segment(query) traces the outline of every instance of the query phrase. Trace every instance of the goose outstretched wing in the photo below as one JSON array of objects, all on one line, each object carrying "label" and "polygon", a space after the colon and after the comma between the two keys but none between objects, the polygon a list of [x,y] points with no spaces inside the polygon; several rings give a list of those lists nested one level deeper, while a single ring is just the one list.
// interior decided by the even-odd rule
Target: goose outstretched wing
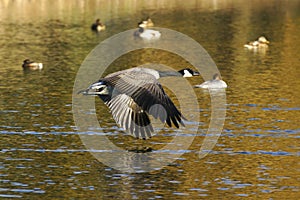
[{"label": "goose outstretched wing", "polygon": [[[148,116],[147,121],[145,115],[150,114],[155,118],[159,118],[163,123],[167,123],[171,128],[172,124],[179,129],[179,123],[184,126],[182,119],[185,119],[168,96],[161,85],[157,80],[156,77],[151,74],[138,71],[123,71],[123,73],[114,74],[114,76],[108,76],[102,79],[100,79],[113,87],[114,89],[111,100],[107,104],[110,108],[112,112],[116,118],[119,113],[117,108],[126,107],[131,108],[136,105],[137,109],[126,110],[126,112],[139,113],[143,113],[135,120],[146,120],[139,123],[133,119],[134,122],[138,124],[142,124],[147,126],[150,121]],[[122,127],[125,125],[126,118],[125,111],[122,115],[123,117],[116,120]],[[112,107],[112,105],[117,106],[118,107]],[[160,109],[163,107],[165,109]]]},{"label": "goose outstretched wing", "polygon": [[146,139],[152,136],[154,132],[154,131],[147,113],[143,110],[142,111],[141,107],[136,104],[132,98],[125,94],[119,94],[106,103],[107,105],[110,109],[113,117],[117,124],[118,124],[130,134],[137,138],[141,138]]}]

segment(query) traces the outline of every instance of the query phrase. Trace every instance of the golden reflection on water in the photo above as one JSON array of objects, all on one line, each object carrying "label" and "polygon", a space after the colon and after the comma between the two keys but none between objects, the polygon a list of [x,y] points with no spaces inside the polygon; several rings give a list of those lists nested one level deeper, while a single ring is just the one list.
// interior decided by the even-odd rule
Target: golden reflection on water
[{"label": "golden reflection on water", "polygon": [[[3,157],[1,168],[5,181],[1,182],[1,194],[15,195],[30,199],[45,198],[130,199],[134,198],[195,199],[203,198],[216,199],[220,198],[229,199],[245,196],[250,198],[267,199],[296,199],[299,195],[299,183],[297,179],[299,165],[298,161],[299,115],[300,96],[299,65],[299,2],[295,1],[274,1],[270,0],[256,1],[184,1],[118,1],[56,1],[20,0],[16,1],[0,0],[0,46],[0,55],[2,62],[0,69],[1,150]],[[210,121],[211,106],[209,93],[195,88],[200,109],[200,133],[195,138],[187,153],[174,163],[160,170],[139,174],[128,174],[117,171],[96,160],[86,149],[76,132],[71,111],[73,81],[83,59],[98,43],[116,33],[136,27],[137,22],[149,15],[158,26],[174,29],[190,36],[200,43],[210,54],[220,69],[223,79],[228,83],[227,96],[227,112],[224,130],[211,154],[200,160],[196,151],[200,148]],[[165,131],[169,136],[159,135],[148,141],[137,141],[125,134],[117,128],[108,110],[101,100],[96,99],[97,112],[103,131],[109,134],[108,138],[117,145],[124,148],[129,145],[141,143],[158,148],[162,147],[172,139],[172,129]],[[179,69],[191,65],[174,54],[148,49],[134,52],[118,59],[112,64],[107,73],[155,61]],[[243,49],[243,44],[256,38],[264,33],[271,42],[269,48],[264,52],[254,52]],[[21,64],[25,57],[32,57],[44,63],[45,68],[42,72],[22,73]],[[89,31],[90,24],[99,16],[109,28],[98,36]],[[187,80],[193,85],[204,81],[199,77]],[[22,189],[32,189],[25,193]]]}]

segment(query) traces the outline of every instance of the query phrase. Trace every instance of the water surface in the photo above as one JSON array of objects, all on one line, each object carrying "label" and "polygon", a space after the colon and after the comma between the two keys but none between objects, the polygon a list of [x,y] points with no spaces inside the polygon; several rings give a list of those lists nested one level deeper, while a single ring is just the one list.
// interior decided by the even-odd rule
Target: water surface
[{"label": "water surface", "polygon": [[[203,1],[161,1],[70,1],[29,1],[24,0],[12,1],[0,0],[0,66],[0,110],[1,162],[0,197],[4,199],[137,199],[238,199],[244,197],[256,199],[298,199],[300,194],[299,189],[299,138],[300,83],[299,79],[300,23],[299,1]],[[216,145],[208,156],[199,160],[198,154],[210,120],[211,105],[209,93],[195,88],[198,99],[200,117],[199,122],[199,131],[189,149],[176,161],[161,169],[145,173],[124,173],[103,164],[90,154],[77,133],[72,114],[72,92],[76,74],[81,64],[90,51],[102,41],[113,35],[136,27],[138,21],[150,15],[156,26],[176,30],[189,36],[198,42],[206,49],[218,66],[223,78],[229,86],[226,91],[227,99],[226,119],[223,131]],[[134,52],[115,61],[107,71],[111,72],[154,61],[179,69],[190,65],[185,60],[173,54],[151,49]],[[107,108],[97,99],[97,112],[103,131],[113,143],[122,148],[140,144],[116,126]],[[270,41],[270,47],[265,51],[252,52],[242,48],[245,42],[256,39],[259,35],[265,35]],[[158,150],[168,144],[174,136],[172,128],[144,143]],[[26,57],[44,63],[44,70],[27,73],[22,71],[21,64]],[[90,31],[90,25],[99,16],[106,25],[108,30],[97,34]],[[188,79],[192,85],[204,81],[201,77]],[[186,129],[187,137],[195,136],[193,130]]]}]

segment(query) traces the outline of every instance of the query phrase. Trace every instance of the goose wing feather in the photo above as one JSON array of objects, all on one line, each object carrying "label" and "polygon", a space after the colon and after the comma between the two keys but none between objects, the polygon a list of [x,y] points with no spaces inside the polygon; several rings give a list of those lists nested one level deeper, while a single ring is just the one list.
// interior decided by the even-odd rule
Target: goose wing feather
[{"label": "goose wing feather", "polygon": [[[117,94],[124,94],[132,99],[140,108],[153,116],[153,117],[158,118],[164,123],[166,122],[171,128],[172,122],[178,129],[179,123],[184,126],[182,119],[185,119],[168,96],[163,89],[161,85],[156,79],[156,77],[152,74],[137,70],[125,70],[123,71],[117,72],[109,75],[102,79],[103,80],[112,85],[117,92]],[[157,105],[160,105],[164,107],[165,113],[160,109],[158,109]],[[113,96],[112,99],[116,97]]]},{"label": "goose wing feather", "polygon": [[146,139],[152,136],[154,131],[149,118],[146,112],[145,112],[134,102],[132,98],[125,94],[119,94],[106,103],[107,105],[110,109],[113,117],[117,124],[118,124],[123,128],[129,133],[135,137],[137,138],[141,138]]}]

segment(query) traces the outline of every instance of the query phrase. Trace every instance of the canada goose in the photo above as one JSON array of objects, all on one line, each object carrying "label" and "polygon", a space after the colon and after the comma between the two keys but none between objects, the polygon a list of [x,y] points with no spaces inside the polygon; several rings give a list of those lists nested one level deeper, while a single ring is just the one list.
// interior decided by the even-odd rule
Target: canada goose
[{"label": "canada goose", "polygon": [[144,20],[139,23],[139,27],[146,28],[155,26],[154,25],[154,24],[151,19],[152,18],[148,17],[147,20]]},{"label": "canada goose", "polygon": [[99,32],[103,30],[105,30],[105,28],[106,28],[104,24],[101,23],[100,19],[97,19],[95,23],[92,24],[91,29],[94,31]]},{"label": "canada goose", "polygon": [[38,63],[33,61],[28,60],[30,59],[26,59],[23,61],[23,65],[22,66],[24,70],[41,70],[43,68],[43,64],[42,63]]},{"label": "canada goose", "polygon": [[248,48],[249,49],[265,48],[268,47],[269,41],[263,36],[262,36],[258,38],[258,40],[250,42],[244,45],[244,47]]},{"label": "canada goose", "polygon": [[143,39],[148,40],[152,40],[159,39],[161,35],[162,34],[158,31],[153,30],[149,29],[144,29],[143,27],[139,27],[137,31],[135,31],[134,35]]},{"label": "canada goose", "polygon": [[213,79],[208,81],[206,81],[203,83],[199,85],[195,85],[196,88],[214,89],[216,89],[227,88],[227,84],[221,79],[220,75],[216,73],[215,75],[214,73]]},{"label": "canada goose", "polygon": [[136,68],[127,69],[110,74],[96,82],[92,84],[86,89],[78,92],[87,95],[98,95],[109,108],[116,123],[133,136],[137,138],[147,139],[153,135],[154,131],[148,115],[152,115],[155,119],[159,118],[162,123],[166,123],[170,127],[173,125],[178,128],[180,123],[183,127],[184,125],[182,119],[185,119],[165,92],[163,88],[157,79],[168,76],[176,76],[187,77],[200,75],[199,73],[190,69],[184,69],[177,72],[175,71],[158,71],[153,69],[136,67]]}]

